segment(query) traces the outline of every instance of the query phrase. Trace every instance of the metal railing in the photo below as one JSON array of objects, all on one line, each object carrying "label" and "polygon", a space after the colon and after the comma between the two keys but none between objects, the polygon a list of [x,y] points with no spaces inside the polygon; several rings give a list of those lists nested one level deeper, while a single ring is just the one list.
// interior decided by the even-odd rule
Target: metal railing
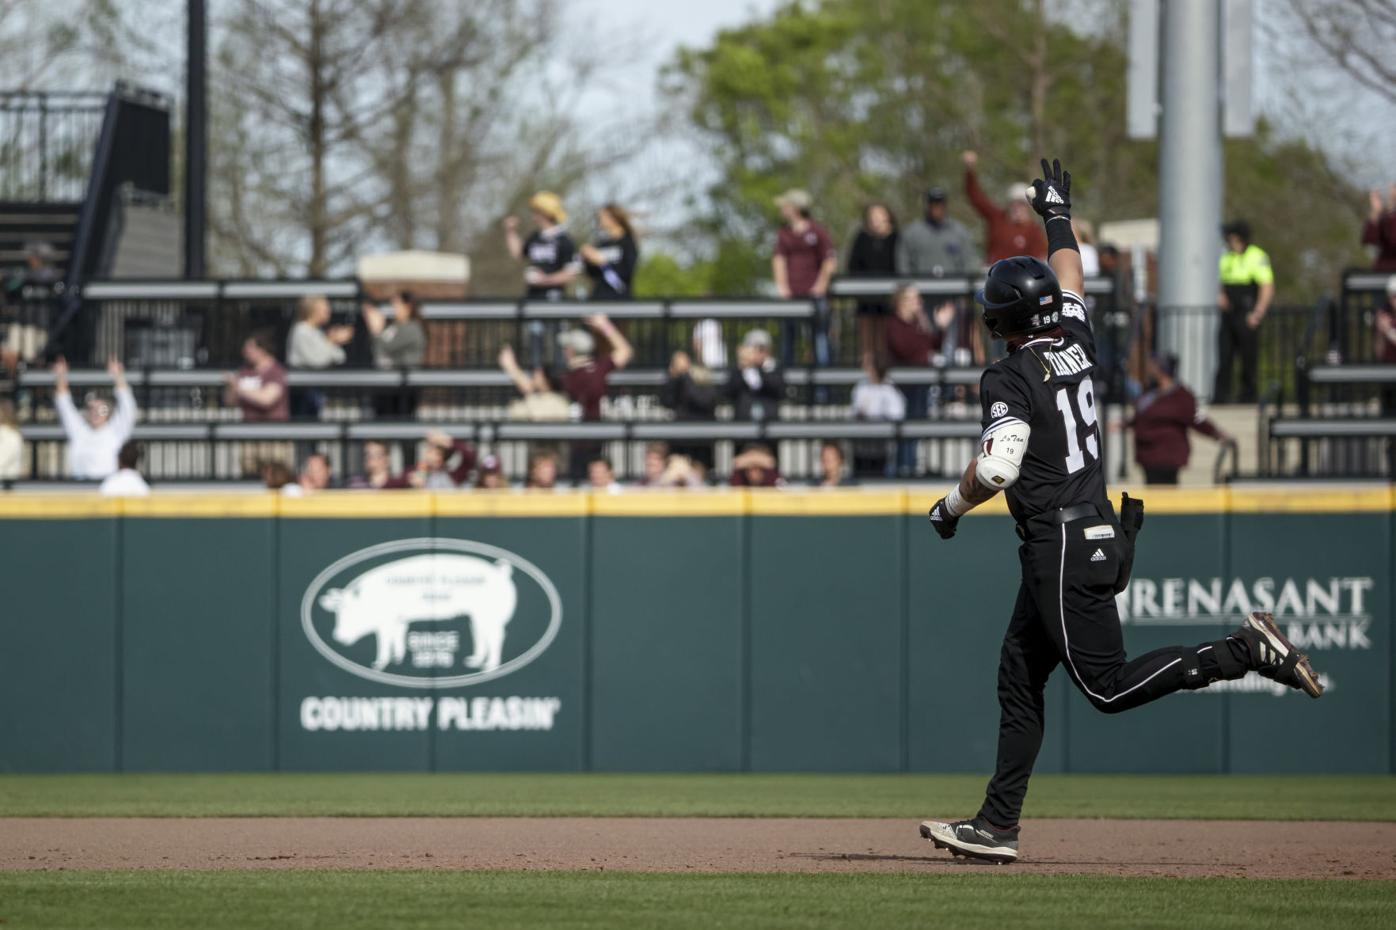
[{"label": "metal railing", "polygon": [[0,201],[25,202],[78,202],[84,198],[97,138],[100,132],[107,96],[105,92],[72,92],[2,91],[0,95]]}]

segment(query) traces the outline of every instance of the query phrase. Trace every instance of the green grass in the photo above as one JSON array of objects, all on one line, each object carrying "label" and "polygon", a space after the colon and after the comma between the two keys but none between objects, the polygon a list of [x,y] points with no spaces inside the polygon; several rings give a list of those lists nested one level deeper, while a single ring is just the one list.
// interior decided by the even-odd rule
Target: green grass
[{"label": "green grass", "polygon": [[[985,777],[957,775],[855,775],[387,774],[127,775],[0,775],[0,816],[625,816],[922,817],[973,813],[982,799]],[[1033,779],[1024,815],[1031,817],[1168,818],[1173,819],[1396,820],[1396,776],[1131,776],[1043,775]]]},{"label": "green grass", "polygon": [[393,928],[651,928],[710,930],[723,927],[818,928],[943,926],[966,930],[1009,927],[1076,928],[1092,926],[1203,930],[1230,928],[1386,928],[1396,921],[1396,883],[1034,876],[999,873],[952,876],[878,875],[688,875],[632,873],[254,872],[96,872],[0,873],[0,918],[7,928],[201,928],[283,927],[346,930]]}]

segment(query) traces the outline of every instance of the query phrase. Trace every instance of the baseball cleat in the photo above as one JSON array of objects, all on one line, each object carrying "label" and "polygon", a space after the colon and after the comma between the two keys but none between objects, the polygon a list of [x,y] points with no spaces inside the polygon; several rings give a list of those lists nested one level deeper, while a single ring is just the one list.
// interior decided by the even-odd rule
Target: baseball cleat
[{"label": "baseball cleat", "polygon": [[1238,631],[1231,635],[1245,642],[1251,657],[1252,668],[1262,676],[1306,693],[1316,699],[1323,694],[1323,687],[1307,656],[1298,650],[1279,629],[1271,613],[1251,612]]},{"label": "baseball cleat", "polygon": [[1014,862],[1018,856],[1017,831],[1000,831],[980,819],[976,819],[953,822],[925,821],[920,826],[920,836],[932,842],[937,849],[947,849],[955,856],[963,856],[1002,864]]}]

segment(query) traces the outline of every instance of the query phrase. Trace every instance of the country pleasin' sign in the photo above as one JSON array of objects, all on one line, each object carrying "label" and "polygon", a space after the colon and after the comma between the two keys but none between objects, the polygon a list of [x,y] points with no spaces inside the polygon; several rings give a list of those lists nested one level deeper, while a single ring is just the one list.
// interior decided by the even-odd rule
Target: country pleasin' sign
[{"label": "country pleasin' sign", "polygon": [[327,660],[351,674],[382,684],[425,689],[455,688],[495,680],[523,668],[547,650],[557,636],[562,620],[561,600],[554,584],[536,565],[507,550],[474,541],[445,538],[414,538],[382,543],[347,555],[321,571],[307,588],[301,602],[301,623],[309,643]]}]

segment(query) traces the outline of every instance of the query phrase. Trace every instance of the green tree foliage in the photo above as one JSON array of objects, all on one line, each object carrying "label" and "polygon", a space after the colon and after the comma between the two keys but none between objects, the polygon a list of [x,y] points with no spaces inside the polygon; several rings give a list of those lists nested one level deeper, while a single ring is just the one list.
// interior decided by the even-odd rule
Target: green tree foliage
[{"label": "green tree foliage", "polygon": [[[807,187],[815,196],[817,214],[846,246],[866,201],[885,199],[904,220],[915,218],[925,186],[937,183],[952,192],[951,210],[976,229],[979,222],[962,195],[961,151],[979,150],[981,180],[992,194],[1031,175],[1041,154],[1061,157],[1078,179],[1073,191],[1077,214],[1097,223],[1157,215],[1157,145],[1125,138],[1124,5],[1103,0],[1054,5],[1050,16],[1044,0],[817,0],[787,3],[762,20],[720,33],[709,48],[683,50],[664,72],[665,90],[684,108],[720,163],[721,177],[708,192],[710,215],[703,219],[716,240],[742,243],[753,253],[767,255],[775,213],[771,198],[789,186]],[[1286,301],[1302,300],[1334,287],[1339,269],[1362,259],[1356,247],[1363,197],[1316,150],[1264,130],[1253,139],[1229,143],[1226,214],[1251,216],[1260,241],[1274,253]],[[1286,175],[1291,169],[1320,183],[1298,199]]]}]

